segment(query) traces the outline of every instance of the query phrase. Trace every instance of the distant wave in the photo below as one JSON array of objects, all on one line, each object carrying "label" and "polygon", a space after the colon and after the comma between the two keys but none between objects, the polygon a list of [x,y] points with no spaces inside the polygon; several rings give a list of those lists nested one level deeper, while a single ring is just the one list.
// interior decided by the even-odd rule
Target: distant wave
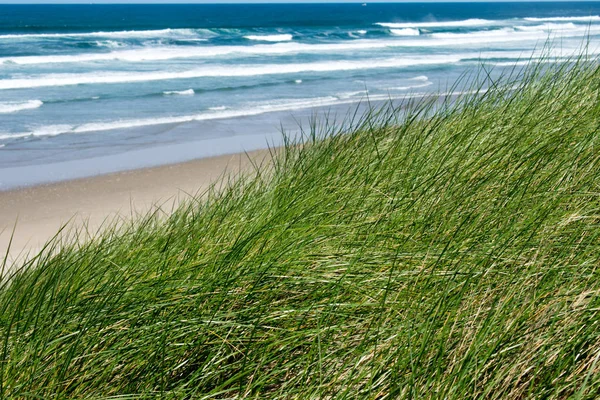
[{"label": "distant wave", "polygon": [[417,28],[450,27],[471,27],[489,25],[495,23],[496,21],[481,19],[470,19],[466,20],[458,21],[454,21],[426,22],[416,22],[394,23],[382,23],[384,22],[374,23],[377,25],[388,28]]},{"label": "distant wave", "polygon": [[175,91],[164,91],[163,94],[166,95],[174,95],[191,96],[195,94],[195,91],[192,89],[187,89],[189,90]]},{"label": "distant wave", "polygon": [[277,42],[281,42],[290,41],[293,39],[293,35],[289,34],[275,34],[273,35],[248,35],[243,37],[246,38],[246,39],[256,41]]},{"label": "distant wave", "polygon": [[524,18],[524,20],[534,22],[561,22],[559,21],[589,22],[600,21],[600,16],[583,16],[575,17],[568,16],[566,17],[556,17],[534,18],[535,17]]},{"label": "distant wave", "polygon": [[521,41],[535,41],[559,38],[576,37],[584,37],[588,34],[596,34],[600,32],[600,27],[577,27],[573,29],[566,27],[553,27],[538,26],[536,27],[519,26],[514,28],[508,28],[461,33],[453,33],[449,32],[441,33],[433,33],[429,35],[432,38],[446,40],[450,43],[460,44],[491,43],[497,43]]},{"label": "distant wave", "polygon": [[163,37],[166,35],[196,35],[199,31],[192,29],[162,29],[159,30],[107,31],[95,32],[73,33],[46,33],[24,34],[10,34],[0,35],[0,39],[51,38],[76,37],[100,37],[121,38],[154,37]]},{"label": "distant wave", "polygon": [[555,23],[547,23],[542,25],[530,25],[528,26],[518,25],[513,28],[523,31],[552,31],[573,30],[582,29],[576,25],[572,23],[557,24]]},{"label": "distant wave", "polygon": [[480,53],[471,54],[437,55],[392,58],[382,59],[351,61],[328,61],[308,63],[271,64],[253,65],[213,65],[180,72],[116,72],[71,74],[67,73],[32,76],[27,78],[7,79],[0,80],[0,89],[18,89],[42,87],[64,86],[86,84],[108,84],[183,79],[210,77],[240,77],[297,73],[306,72],[325,72],[359,70],[379,68],[397,68],[422,65],[432,65],[454,63],[458,63],[464,58],[477,58]]},{"label": "distant wave", "polygon": [[390,29],[390,31],[393,35],[398,36],[419,36],[421,32],[417,29],[409,28],[405,28],[403,29]]},{"label": "distant wave", "polygon": [[[272,55],[328,52],[328,53],[349,51],[370,50],[397,47],[441,47],[468,44],[489,43],[489,34],[480,35],[477,31],[470,33],[438,33],[427,35],[422,35],[424,39],[419,38],[400,40],[360,39],[334,43],[309,44],[305,43],[289,42],[270,44],[259,44],[251,46],[216,46],[188,47],[184,46],[154,47],[126,50],[118,50],[106,53],[86,53],[70,55],[48,55],[32,56],[0,57],[0,64],[12,64],[27,65],[61,63],[72,63],[106,61],[142,62],[190,58],[212,58],[234,54],[261,55]],[[521,32],[521,36],[511,37],[507,31],[505,37],[506,41],[515,40],[538,39],[548,35],[528,36],[527,32]],[[569,33],[576,36],[586,36],[586,29],[582,28]]]},{"label": "distant wave", "polygon": [[[486,30],[463,33],[446,32],[440,33],[433,33],[428,36],[435,38],[447,39],[450,38],[486,38],[499,37],[505,39],[510,39],[511,35],[515,35],[515,30],[511,28],[502,28],[504,29]],[[526,37],[526,34],[522,34],[523,37]]]},{"label": "distant wave", "polygon": [[43,102],[39,100],[30,100],[28,101],[18,101],[0,102],[0,113],[11,113],[26,110],[35,109],[41,107],[43,104]]},{"label": "distant wave", "polygon": [[427,81],[430,79],[426,76],[422,75],[412,78],[411,78],[407,80],[418,81]]}]

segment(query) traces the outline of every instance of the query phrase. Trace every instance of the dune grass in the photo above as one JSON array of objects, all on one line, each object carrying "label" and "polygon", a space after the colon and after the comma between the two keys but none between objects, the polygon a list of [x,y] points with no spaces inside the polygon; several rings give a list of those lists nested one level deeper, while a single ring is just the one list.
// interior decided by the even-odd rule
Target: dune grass
[{"label": "dune grass", "polygon": [[272,398],[591,399],[600,394],[600,70],[595,62],[577,61],[524,70],[492,82],[475,79],[490,90],[451,98],[414,100],[372,112],[342,124],[315,122],[301,147],[293,142],[273,152],[273,162],[243,177],[221,182],[203,197],[191,199],[166,218],[158,212],[101,234],[89,243],[54,243],[15,274],[5,274],[0,291],[0,398]]}]

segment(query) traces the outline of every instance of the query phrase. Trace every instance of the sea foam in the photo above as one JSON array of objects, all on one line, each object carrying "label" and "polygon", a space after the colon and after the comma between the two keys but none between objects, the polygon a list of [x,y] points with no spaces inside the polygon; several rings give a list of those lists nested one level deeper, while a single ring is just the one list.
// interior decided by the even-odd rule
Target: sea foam
[{"label": "sea foam", "polygon": [[523,31],[555,31],[574,30],[581,29],[573,23],[564,23],[560,24],[554,23],[547,23],[542,25],[518,25],[513,28]]},{"label": "sea foam", "polygon": [[10,113],[17,112],[25,110],[29,110],[38,108],[42,106],[43,102],[39,100],[31,100],[27,101],[18,101],[0,102],[0,113]]},{"label": "sea foam", "polygon": [[275,34],[273,35],[248,35],[243,37],[247,39],[255,41],[278,42],[292,41],[293,37],[291,34]]},{"label": "sea foam", "polygon": [[390,29],[390,32],[395,36],[419,36],[421,32],[417,29],[411,28],[405,28],[403,29]]},{"label": "sea foam", "polygon": [[493,24],[497,21],[481,19],[467,19],[469,20],[455,21],[424,22],[405,22],[401,23],[391,22],[388,23],[380,22],[374,24],[377,25],[388,28],[421,28],[456,27],[470,27],[481,26]]},{"label": "sea foam", "polygon": [[163,94],[166,95],[174,95],[189,96],[193,96],[195,93],[196,92],[192,89],[187,89],[189,90],[175,91],[164,91]]},{"label": "sea foam", "polygon": [[24,34],[10,34],[0,35],[0,39],[32,39],[55,38],[79,38],[99,37],[110,38],[130,38],[163,37],[169,35],[181,35],[185,36],[196,35],[197,31],[193,29],[161,29],[159,30],[142,30],[120,31],[106,31],[77,33],[46,33]]},{"label": "sea foam", "polygon": [[427,87],[433,85],[433,82],[427,81],[425,82],[420,84],[403,86],[399,86],[386,88],[382,88],[383,90],[404,91],[414,89]]}]

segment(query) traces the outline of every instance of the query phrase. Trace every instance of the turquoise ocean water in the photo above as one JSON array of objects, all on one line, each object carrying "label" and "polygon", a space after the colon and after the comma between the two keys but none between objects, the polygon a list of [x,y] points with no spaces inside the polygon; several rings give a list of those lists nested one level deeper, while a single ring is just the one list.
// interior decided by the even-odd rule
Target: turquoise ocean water
[{"label": "turquoise ocean water", "polygon": [[542,56],[543,44],[552,39],[551,57],[558,62],[580,52],[581,46],[589,42],[588,55],[596,58],[600,36],[600,2],[572,2],[474,3],[222,5],[0,5],[0,189],[59,180],[257,148],[278,143],[280,123],[291,128],[314,112],[316,108],[342,113],[367,97],[371,102],[442,92],[465,72],[484,64],[498,73]]}]

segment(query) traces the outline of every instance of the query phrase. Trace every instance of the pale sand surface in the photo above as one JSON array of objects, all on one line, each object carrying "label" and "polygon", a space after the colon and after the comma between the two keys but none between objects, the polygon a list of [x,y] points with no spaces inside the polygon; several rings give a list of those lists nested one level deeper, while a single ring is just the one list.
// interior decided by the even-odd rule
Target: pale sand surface
[{"label": "pale sand surface", "polygon": [[68,224],[69,230],[80,229],[87,223],[90,232],[97,231],[105,222],[118,218],[131,219],[132,215],[146,212],[157,205],[166,210],[170,210],[173,204],[194,194],[201,193],[224,175],[235,175],[240,172],[252,171],[254,164],[260,164],[268,161],[270,154],[268,150],[260,150],[243,154],[227,155],[202,159],[183,163],[116,173],[112,174],[8,191],[0,193],[0,254],[5,255],[14,229],[14,236],[9,254],[9,260],[22,259],[23,254],[41,249],[45,242],[54,236],[64,224]]}]

